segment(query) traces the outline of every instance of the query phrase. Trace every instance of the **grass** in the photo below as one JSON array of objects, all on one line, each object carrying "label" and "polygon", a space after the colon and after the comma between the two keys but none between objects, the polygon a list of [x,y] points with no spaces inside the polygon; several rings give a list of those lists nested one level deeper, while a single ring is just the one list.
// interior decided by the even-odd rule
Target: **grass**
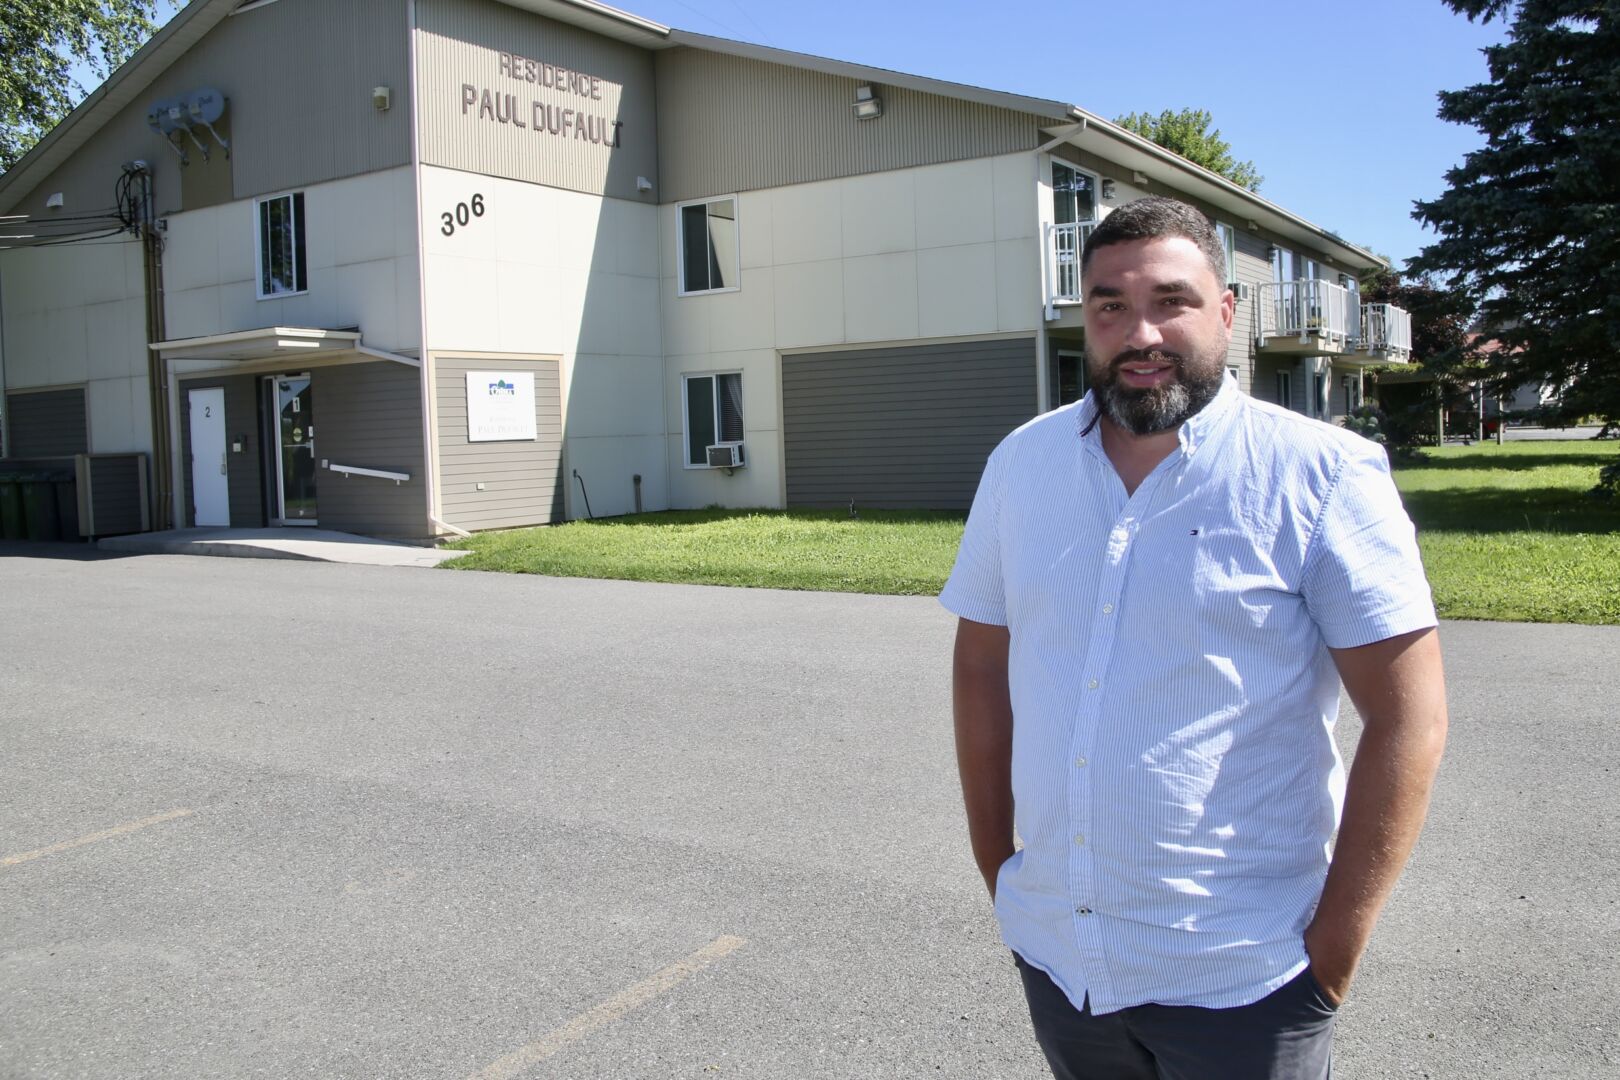
[{"label": "grass", "polygon": [[862,510],[856,519],[846,511],[709,510],[664,512],[571,523],[552,527],[481,534],[451,546],[471,549],[474,554],[444,564],[451,568],[649,581],[905,595],[933,595],[942,587],[952,565],[965,518],[961,513]]},{"label": "grass", "polygon": [[1605,624],[1620,623],[1620,502],[1588,498],[1601,466],[1620,459],[1620,442],[1558,441],[1456,446],[1426,451],[1420,460],[1396,469],[1396,482],[1419,531],[1419,541],[1439,612],[1446,618]]},{"label": "grass", "polygon": [[[1600,466],[1620,458],[1620,443],[1578,441],[1493,444],[1432,450],[1396,471],[1396,481],[1419,530],[1419,542],[1442,618],[1620,624],[1620,502],[1589,499]],[[474,553],[445,565],[450,568],[667,582],[929,596],[941,588],[952,565],[964,518],[961,513],[864,510],[853,520],[846,511],[709,510],[665,512],[479,535],[454,545]]]}]

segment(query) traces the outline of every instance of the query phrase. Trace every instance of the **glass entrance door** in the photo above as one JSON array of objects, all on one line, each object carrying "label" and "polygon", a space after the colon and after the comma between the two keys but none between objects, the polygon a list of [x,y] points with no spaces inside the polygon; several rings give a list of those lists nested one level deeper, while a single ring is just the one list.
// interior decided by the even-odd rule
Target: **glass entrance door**
[{"label": "glass entrance door", "polygon": [[292,376],[282,376],[274,378],[277,436],[276,440],[277,456],[278,523],[286,525],[313,525],[317,523],[316,470],[311,377],[307,374]]}]

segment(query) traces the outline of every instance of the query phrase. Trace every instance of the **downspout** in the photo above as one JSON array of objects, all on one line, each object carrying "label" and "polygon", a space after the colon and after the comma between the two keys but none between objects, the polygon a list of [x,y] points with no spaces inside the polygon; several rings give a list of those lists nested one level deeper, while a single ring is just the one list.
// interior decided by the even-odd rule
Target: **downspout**
[{"label": "downspout", "polygon": [[[175,486],[174,469],[179,455],[172,450],[174,429],[167,378],[167,364],[156,349],[147,349],[147,371],[152,427],[154,498],[153,524],[159,531],[175,527],[174,498]],[[152,175],[149,167],[139,161],[132,166],[140,177],[142,197],[140,236],[143,252],[147,340],[149,345],[166,340],[165,300],[162,256],[163,242],[157,231],[153,206]]]},{"label": "downspout", "polygon": [[1042,189],[1041,170],[1044,156],[1053,148],[1085,130],[1088,122],[1082,117],[1079,123],[1071,126],[1034,150],[1037,170],[1037,197],[1035,207],[1036,229],[1040,275],[1040,297],[1043,319],[1035,337],[1037,392],[1037,413],[1048,412],[1052,406],[1051,401],[1049,368],[1050,362],[1045,324],[1057,318],[1051,292],[1052,283],[1049,274],[1049,238],[1045,231],[1040,194]]},{"label": "downspout", "polygon": [[426,305],[427,296],[423,228],[423,204],[419,106],[420,90],[415,32],[417,24],[416,0],[406,0],[410,112],[411,167],[415,201],[416,260],[418,264],[418,318],[422,428],[424,463],[424,486],[427,519],[430,525],[445,533],[467,538],[471,533],[440,520],[436,482],[437,451],[433,413],[434,367],[428,345]]}]

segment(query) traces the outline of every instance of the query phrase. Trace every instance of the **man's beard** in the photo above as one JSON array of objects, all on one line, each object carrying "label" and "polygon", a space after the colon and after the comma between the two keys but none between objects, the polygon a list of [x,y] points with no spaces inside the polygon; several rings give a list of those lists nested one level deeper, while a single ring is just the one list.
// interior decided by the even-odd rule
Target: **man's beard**
[{"label": "man's beard", "polygon": [[[1169,352],[1132,350],[1117,355],[1101,375],[1094,379],[1093,388],[1104,411],[1117,426],[1135,435],[1149,435],[1175,429],[1204,408],[1219,392],[1225,374],[1219,364],[1204,372],[1190,370],[1183,355]],[[1124,385],[1118,376],[1121,367],[1144,362],[1170,365],[1175,378],[1160,385],[1139,389]]]}]

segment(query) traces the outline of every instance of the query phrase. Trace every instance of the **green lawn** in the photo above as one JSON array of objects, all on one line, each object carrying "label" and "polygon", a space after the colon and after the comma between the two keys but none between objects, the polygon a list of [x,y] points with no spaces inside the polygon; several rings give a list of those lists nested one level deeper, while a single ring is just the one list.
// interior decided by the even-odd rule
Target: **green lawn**
[{"label": "green lawn", "polygon": [[[1579,441],[1494,444],[1427,451],[1422,461],[1397,469],[1396,478],[1413,518],[1442,617],[1554,622],[1620,623],[1620,504],[1587,498],[1600,465],[1620,457],[1620,443]],[[963,514],[864,510],[854,519],[845,511],[740,511],[714,509],[665,512],[479,535],[454,545],[474,553],[444,565],[450,568],[703,584],[917,595],[936,594],[950,571],[962,526]]]},{"label": "green lawn", "polygon": [[937,594],[950,570],[965,516],[959,513],[862,510],[856,519],[846,511],[709,510],[673,511],[569,523],[552,527],[482,534],[450,546],[472,549],[474,554],[443,564],[450,568],[651,581],[908,595]]},{"label": "green lawn", "polygon": [[1442,617],[1545,622],[1620,623],[1620,502],[1594,500],[1585,494],[1595,485],[1599,466],[1620,459],[1620,442],[1561,441],[1453,446],[1424,452],[1423,460],[1397,469],[1395,479],[1419,531],[1419,543]]}]

